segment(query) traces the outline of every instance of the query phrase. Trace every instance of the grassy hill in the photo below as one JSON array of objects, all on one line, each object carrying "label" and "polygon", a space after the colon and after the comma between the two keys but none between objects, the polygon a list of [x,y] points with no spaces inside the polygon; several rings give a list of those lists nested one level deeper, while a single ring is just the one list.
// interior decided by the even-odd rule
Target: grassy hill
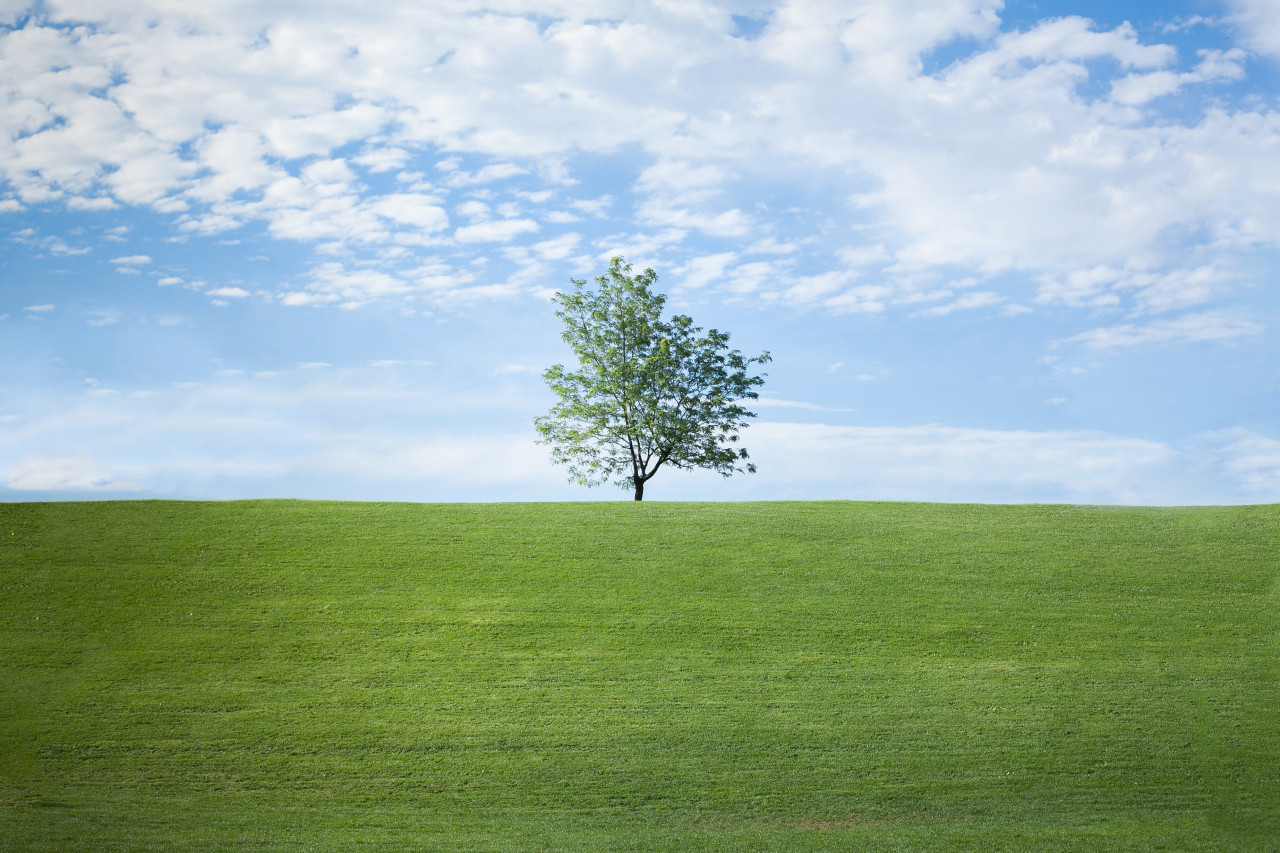
[{"label": "grassy hill", "polygon": [[1157,509],[832,503],[675,504],[432,505],[276,502],[0,504],[0,850],[308,850],[1280,850],[1280,507]]}]

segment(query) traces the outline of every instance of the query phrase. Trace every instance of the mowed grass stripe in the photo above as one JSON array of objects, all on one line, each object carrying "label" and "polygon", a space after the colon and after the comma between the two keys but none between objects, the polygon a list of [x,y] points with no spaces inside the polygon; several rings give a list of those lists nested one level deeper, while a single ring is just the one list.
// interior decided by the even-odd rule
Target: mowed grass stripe
[{"label": "mowed grass stripe", "polygon": [[0,849],[230,849],[281,845],[306,849],[591,850],[1025,849],[1280,850],[1279,506],[1175,509],[850,503],[426,505],[266,501],[217,503],[141,502],[0,505]]}]

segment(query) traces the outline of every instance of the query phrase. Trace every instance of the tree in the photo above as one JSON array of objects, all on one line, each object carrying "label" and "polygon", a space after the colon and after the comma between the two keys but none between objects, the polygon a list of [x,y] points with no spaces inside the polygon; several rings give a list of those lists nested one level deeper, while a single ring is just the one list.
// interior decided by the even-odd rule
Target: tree
[{"label": "tree", "polygon": [[727,476],[756,470],[745,448],[735,447],[748,420],[756,415],[741,404],[759,397],[753,389],[763,384],[763,376],[749,376],[750,365],[770,362],[769,352],[750,359],[728,346],[729,334],[712,329],[704,333],[688,316],[675,315],[668,323],[661,318],[666,296],[650,290],[658,276],[651,268],[633,276],[621,257],[613,258],[607,274],[596,278],[594,291],[582,280],[570,280],[574,290],[555,295],[556,314],[565,324],[563,336],[580,362],[575,371],[558,364],[546,370],[543,377],[559,399],[547,415],[534,420],[543,444],[551,444],[553,462],[567,466],[571,481],[589,487],[610,481],[634,492],[634,500],[642,501],[645,485],[664,464],[677,469],[706,468]]}]

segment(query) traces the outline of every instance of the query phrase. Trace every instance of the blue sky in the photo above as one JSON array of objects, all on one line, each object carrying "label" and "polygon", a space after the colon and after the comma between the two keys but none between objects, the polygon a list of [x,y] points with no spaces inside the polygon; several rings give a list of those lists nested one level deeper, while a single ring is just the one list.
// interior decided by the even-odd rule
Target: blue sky
[{"label": "blue sky", "polygon": [[997,0],[843,0],[839,2],[362,2],[0,2],[0,500],[278,497],[425,500],[626,499],[623,491],[571,487],[535,440],[531,419],[551,405],[540,371],[569,357],[547,298],[570,279],[598,275],[614,254],[656,269],[673,308],[775,357],[747,444],[761,472],[725,480],[709,472],[662,472],[648,487],[649,499],[822,498],[1171,504],[1280,501],[1280,294],[1280,6],[1270,0],[1002,3]]}]

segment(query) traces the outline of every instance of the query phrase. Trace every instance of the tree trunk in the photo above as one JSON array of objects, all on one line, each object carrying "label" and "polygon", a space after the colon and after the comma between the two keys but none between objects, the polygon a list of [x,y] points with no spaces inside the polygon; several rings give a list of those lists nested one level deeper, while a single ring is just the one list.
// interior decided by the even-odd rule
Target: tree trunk
[{"label": "tree trunk", "polygon": [[634,501],[643,501],[644,481],[640,480],[635,480],[635,490]]}]

